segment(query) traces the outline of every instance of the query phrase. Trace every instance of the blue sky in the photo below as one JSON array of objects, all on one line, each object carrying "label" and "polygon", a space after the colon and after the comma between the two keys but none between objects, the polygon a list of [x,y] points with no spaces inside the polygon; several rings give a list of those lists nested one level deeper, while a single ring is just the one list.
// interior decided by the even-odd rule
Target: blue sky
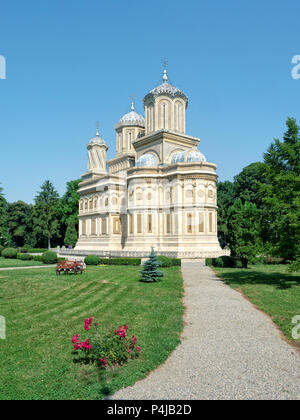
[{"label": "blue sky", "polygon": [[142,98],[148,91],[161,82],[163,57],[168,59],[168,71],[171,82],[185,92],[190,98],[187,116],[187,133],[201,138],[200,149],[209,160],[217,163],[220,180],[231,179],[247,165],[260,159],[274,137],[281,137],[285,129],[286,117],[293,116],[300,122],[300,81],[291,77],[292,57],[300,53],[300,37],[299,26],[300,0],[229,0],[205,0],[153,0],[149,1],[53,0],[9,1],[1,1],[0,16],[0,55],[5,56],[7,64],[7,80],[0,80],[0,181],[9,201],[21,200],[32,202],[37,191],[44,180],[50,179],[62,195],[67,181],[78,178],[86,170],[87,162],[86,144],[95,133],[96,120],[100,122],[100,132],[110,147],[108,157],[113,157],[115,150],[114,124],[130,109],[130,94],[135,93],[137,111],[143,113]]}]

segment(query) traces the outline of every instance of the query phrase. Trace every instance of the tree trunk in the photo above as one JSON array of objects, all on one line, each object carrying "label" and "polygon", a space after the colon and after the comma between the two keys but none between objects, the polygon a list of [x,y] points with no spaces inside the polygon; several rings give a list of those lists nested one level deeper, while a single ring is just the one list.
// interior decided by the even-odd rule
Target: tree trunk
[{"label": "tree trunk", "polygon": [[52,248],[51,247],[51,242],[49,237],[48,239],[48,249]]},{"label": "tree trunk", "polygon": [[243,257],[241,259],[242,267],[243,269],[247,269],[248,265],[248,259]]}]

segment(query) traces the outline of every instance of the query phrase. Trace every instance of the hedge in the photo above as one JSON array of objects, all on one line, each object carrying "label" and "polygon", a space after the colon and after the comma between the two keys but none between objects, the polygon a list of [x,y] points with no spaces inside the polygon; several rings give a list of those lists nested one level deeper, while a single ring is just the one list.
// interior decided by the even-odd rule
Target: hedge
[{"label": "hedge", "polygon": [[98,256],[94,255],[89,255],[87,256],[86,256],[84,261],[86,265],[97,265],[99,264],[100,258]]},{"label": "hedge", "polygon": [[25,261],[33,260],[33,256],[29,254],[23,253],[18,253],[17,255],[17,259],[19,259]]},{"label": "hedge", "polygon": [[43,262],[42,255],[37,255],[33,256],[33,259],[34,261]]},{"label": "hedge", "polygon": [[17,258],[17,254],[18,254],[17,250],[13,248],[5,248],[2,252],[2,257],[7,258],[11,258],[15,259]]},{"label": "hedge", "polygon": [[237,263],[236,259],[230,256],[221,256],[223,257],[213,258],[207,258],[206,261],[206,265],[208,266],[219,267],[232,268],[236,267]]},{"label": "hedge", "polygon": [[107,259],[103,258],[99,258],[99,263],[97,264],[106,265],[121,265],[140,266],[141,264],[141,259],[139,258],[109,258]]},{"label": "hedge", "polygon": [[2,251],[3,251],[5,247],[1,245],[0,246],[0,257],[2,253]]},{"label": "hedge", "polygon": [[170,258],[165,256],[159,255],[158,258],[161,264],[161,267],[168,267],[177,266],[181,266],[181,259],[174,258]]},{"label": "hedge", "polygon": [[42,258],[43,263],[48,264],[52,264],[57,263],[57,254],[55,252],[49,251],[45,251],[47,252],[43,253]]},{"label": "hedge", "polygon": [[26,248],[28,253],[44,253],[48,251],[47,249],[43,248]]}]

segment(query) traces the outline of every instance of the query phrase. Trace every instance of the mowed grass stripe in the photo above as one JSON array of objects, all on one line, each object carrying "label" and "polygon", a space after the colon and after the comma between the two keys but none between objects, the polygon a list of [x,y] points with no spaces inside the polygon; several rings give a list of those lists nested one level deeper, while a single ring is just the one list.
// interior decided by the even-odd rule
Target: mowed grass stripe
[{"label": "mowed grass stripe", "polygon": [[[1,312],[7,313],[7,340],[0,341],[0,399],[101,399],[106,393],[131,384],[164,361],[179,342],[179,336],[182,329],[182,279],[178,268],[166,269],[163,281],[158,284],[143,284],[138,281],[140,267],[89,267],[83,276],[56,276],[51,269],[28,272],[8,273],[6,278],[0,280],[0,304]],[[88,336],[83,327],[83,317],[94,315],[103,329],[116,327],[127,322],[143,349],[140,358],[127,365],[111,371],[105,371],[101,383],[94,366],[76,366],[72,360],[70,337],[77,331],[83,339]],[[104,381],[106,388],[104,392],[103,385]]]},{"label": "mowed grass stripe", "polygon": [[104,299],[106,294],[109,294],[110,291],[108,290],[104,293],[99,289],[99,285],[95,284],[90,284],[85,294],[80,294],[73,293],[72,296],[66,293],[65,296],[66,302],[61,301],[56,303],[55,300],[49,305],[40,304],[36,302],[34,310],[29,311],[19,314],[26,321],[35,322],[42,318],[54,316],[59,313],[65,316],[72,316],[78,313],[82,313],[82,310],[77,309],[88,303],[98,301],[100,295],[103,295]]}]

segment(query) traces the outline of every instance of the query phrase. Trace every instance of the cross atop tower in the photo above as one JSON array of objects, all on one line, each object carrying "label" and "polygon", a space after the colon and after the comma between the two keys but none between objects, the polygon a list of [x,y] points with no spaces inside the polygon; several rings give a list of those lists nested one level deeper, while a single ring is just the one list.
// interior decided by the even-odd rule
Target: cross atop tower
[{"label": "cross atop tower", "polygon": [[99,130],[99,125],[100,127],[99,121],[96,121],[96,127],[97,129],[96,136],[99,136],[100,135]]},{"label": "cross atop tower", "polygon": [[164,73],[163,78],[163,82],[166,83],[167,83],[168,79],[167,72],[167,67],[168,63],[166,59],[166,57],[163,61]]},{"label": "cross atop tower", "polygon": [[134,111],[135,109],[134,103],[135,99],[135,95],[133,93],[131,96],[131,111]]}]

